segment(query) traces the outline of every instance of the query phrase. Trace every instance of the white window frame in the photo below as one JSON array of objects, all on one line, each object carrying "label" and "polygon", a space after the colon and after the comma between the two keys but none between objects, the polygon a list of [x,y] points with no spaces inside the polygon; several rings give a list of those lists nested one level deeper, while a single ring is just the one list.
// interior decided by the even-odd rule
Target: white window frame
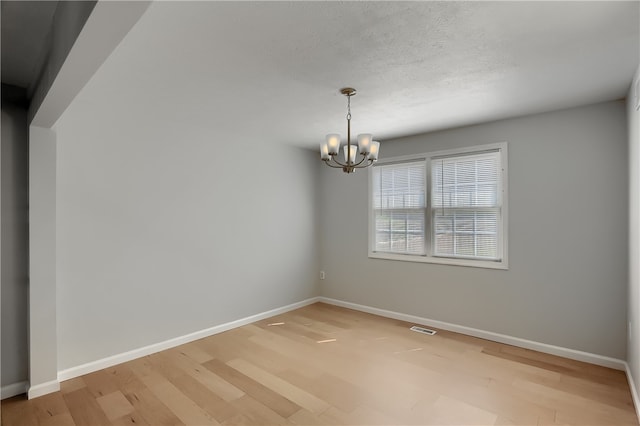
[{"label": "white window frame", "polygon": [[[426,162],[426,195],[427,205],[425,211],[425,255],[414,255],[379,252],[374,251],[375,245],[375,225],[373,199],[373,167],[369,168],[368,179],[368,217],[369,221],[368,258],[391,260],[485,268],[494,269],[508,269],[508,157],[507,142],[497,143],[438,151],[425,153],[387,158],[382,158],[375,164],[380,165],[399,163],[411,161],[422,160]],[[431,159],[436,157],[472,154],[499,150],[501,166],[499,182],[498,195],[501,199],[501,211],[500,222],[498,226],[498,239],[499,245],[498,250],[501,255],[501,260],[496,261],[435,256],[432,255],[433,240],[431,194]]]}]

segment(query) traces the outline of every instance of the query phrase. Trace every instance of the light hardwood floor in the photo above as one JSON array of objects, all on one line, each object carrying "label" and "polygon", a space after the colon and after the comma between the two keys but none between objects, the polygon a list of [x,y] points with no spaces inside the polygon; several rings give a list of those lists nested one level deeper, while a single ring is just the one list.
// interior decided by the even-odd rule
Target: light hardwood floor
[{"label": "light hardwood floor", "polygon": [[638,425],[627,381],[623,372],[444,331],[431,336],[408,331],[411,324],[319,303],[301,309],[64,382],[61,391],[28,401],[22,396],[2,401],[2,426],[101,425],[211,425],[219,424],[380,425],[494,425],[578,424],[583,425]]}]

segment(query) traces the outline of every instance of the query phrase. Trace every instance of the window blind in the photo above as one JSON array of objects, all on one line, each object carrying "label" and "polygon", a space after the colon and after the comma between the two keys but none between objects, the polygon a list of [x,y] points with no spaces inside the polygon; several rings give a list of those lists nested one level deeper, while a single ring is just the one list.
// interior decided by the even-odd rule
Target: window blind
[{"label": "window blind", "polygon": [[431,205],[433,229],[433,255],[438,256],[490,260],[500,260],[499,231],[501,224],[500,151],[431,158]]},{"label": "window blind", "polygon": [[375,227],[373,251],[417,255],[425,255],[425,221],[426,199],[426,162],[422,160],[373,167],[373,211]]}]

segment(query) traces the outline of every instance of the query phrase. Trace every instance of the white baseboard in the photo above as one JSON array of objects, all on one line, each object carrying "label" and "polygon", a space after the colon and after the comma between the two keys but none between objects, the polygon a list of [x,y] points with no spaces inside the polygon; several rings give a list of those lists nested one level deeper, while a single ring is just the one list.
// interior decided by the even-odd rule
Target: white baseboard
[{"label": "white baseboard", "polygon": [[27,381],[19,382],[4,386],[0,387],[0,399],[5,399],[10,398],[14,396],[26,393],[29,385]]},{"label": "white baseboard", "polygon": [[396,312],[329,298],[320,296],[319,301],[329,304],[356,310],[381,316],[455,332],[501,343],[581,361],[624,371],[626,370],[626,362],[622,360],[572,349],[547,344],[478,329]]},{"label": "white baseboard", "polygon": [[36,398],[50,393],[55,392],[60,390],[60,384],[58,380],[51,381],[32,386],[30,386],[27,393],[28,395],[28,399]]},{"label": "white baseboard", "polygon": [[94,361],[74,367],[69,368],[58,372],[58,381],[62,381],[87,374],[125,362],[184,344],[229,330],[264,319],[306,306],[315,303],[319,301],[319,297],[314,297],[302,301],[233,321],[164,341]]},{"label": "white baseboard", "polygon": [[630,366],[625,361],[625,366],[627,378],[631,391],[633,401],[638,420],[640,423],[640,400],[634,379],[631,373]]}]

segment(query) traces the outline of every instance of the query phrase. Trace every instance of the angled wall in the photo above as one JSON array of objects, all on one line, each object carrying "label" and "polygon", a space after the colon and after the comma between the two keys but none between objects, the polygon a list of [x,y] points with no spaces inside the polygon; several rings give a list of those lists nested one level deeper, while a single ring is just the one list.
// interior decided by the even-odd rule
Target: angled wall
[{"label": "angled wall", "polygon": [[57,196],[56,192],[57,168],[56,133],[53,126],[93,75],[147,9],[149,1],[132,2],[62,2],[56,10],[51,31],[51,45],[28,111],[30,155],[29,160],[30,171],[29,214],[30,229],[29,242],[30,257],[29,262],[29,385],[28,394],[30,398],[54,391],[59,388],[57,376],[59,355],[57,319],[57,255],[56,238]]}]

